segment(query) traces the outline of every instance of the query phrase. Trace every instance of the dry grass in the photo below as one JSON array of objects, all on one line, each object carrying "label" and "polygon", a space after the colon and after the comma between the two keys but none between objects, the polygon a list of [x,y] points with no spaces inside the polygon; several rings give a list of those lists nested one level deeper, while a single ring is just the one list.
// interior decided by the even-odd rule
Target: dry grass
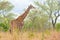
[{"label": "dry grass", "polygon": [[11,34],[8,32],[0,32],[0,40],[60,40],[60,32],[54,31],[49,32],[51,33],[47,32],[22,32],[16,33],[18,32],[13,32],[13,34]]}]

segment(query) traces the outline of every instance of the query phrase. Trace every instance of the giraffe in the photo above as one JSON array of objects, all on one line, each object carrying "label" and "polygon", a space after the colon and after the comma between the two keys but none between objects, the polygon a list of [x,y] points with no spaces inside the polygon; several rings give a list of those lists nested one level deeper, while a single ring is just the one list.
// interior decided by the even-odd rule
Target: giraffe
[{"label": "giraffe", "polygon": [[31,5],[29,6],[28,7],[25,12],[16,19],[12,20],[10,24],[11,24],[11,26],[10,31],[14,30],[16,28],[20,30],[21,28],[22,30],[22,27],[24,23],[23,24],[25,17],[26,19],[27,14],[29,13],[30,9],[35,8],[35,7]]}]

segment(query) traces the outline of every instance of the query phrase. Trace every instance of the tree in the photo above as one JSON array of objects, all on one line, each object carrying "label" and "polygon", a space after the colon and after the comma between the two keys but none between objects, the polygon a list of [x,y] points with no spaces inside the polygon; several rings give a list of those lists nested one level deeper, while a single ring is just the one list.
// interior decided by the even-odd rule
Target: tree
[{"label": "tree", "polygon": [[[26,18],[24,22],[25,22],[25,23],[24,27],[28,29],[29,30],[30,29],[32,31],[43,31],[44,28],[44,30],[49,27],[45,27],[47,26],[46,23],[48,23],[47,19],[48,21],[48,16],[41,11],[37,8],[35,9],[30,11],[30,12]],[[27,25],[27,23],[28,23],[28,24]]]},{"label": "tree", "polygon": [[57,0],[46,0],[44,3],[44,4],[37,2],[34,3],[39,7],[40,7],[40,8],[44,13],[45,11],[47,15],[48,13],[49,19],[48,21],[52,23],[53,28],[55,29],[55,27],[57,20],[60,15],[59,10],[60,12],[60,2]]},{"label": "tree", "polygon": [[10,2],[6,1],[1,1],[0,4],[0,27],[3,27],[4,29],[9,28],[10,24],[9,26],[10,21],[14,18],[15,14],[13,13],[11,13],[11,11],[13,8],[14,7]]}]

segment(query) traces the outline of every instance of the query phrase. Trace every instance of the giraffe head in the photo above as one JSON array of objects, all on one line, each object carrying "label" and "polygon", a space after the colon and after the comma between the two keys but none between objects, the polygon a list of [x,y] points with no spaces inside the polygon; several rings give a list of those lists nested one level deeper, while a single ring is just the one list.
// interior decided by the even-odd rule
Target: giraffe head
[{"label": "giraffe head", "polygon": [[35,8],[34,6],[30,4],[29,7],[30,9]]}]

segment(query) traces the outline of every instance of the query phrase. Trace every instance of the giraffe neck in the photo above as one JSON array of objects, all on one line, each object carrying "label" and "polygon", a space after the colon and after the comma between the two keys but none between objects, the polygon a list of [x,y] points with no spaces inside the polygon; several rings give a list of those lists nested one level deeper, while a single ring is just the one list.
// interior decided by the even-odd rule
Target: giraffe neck
[{"label": "giraffe neck", "polygon": [[20,16],[17,18],[17,20],[22,21],[23,21],[29,12],[30,11],[30,7],[28,7],[26,11]]}]

